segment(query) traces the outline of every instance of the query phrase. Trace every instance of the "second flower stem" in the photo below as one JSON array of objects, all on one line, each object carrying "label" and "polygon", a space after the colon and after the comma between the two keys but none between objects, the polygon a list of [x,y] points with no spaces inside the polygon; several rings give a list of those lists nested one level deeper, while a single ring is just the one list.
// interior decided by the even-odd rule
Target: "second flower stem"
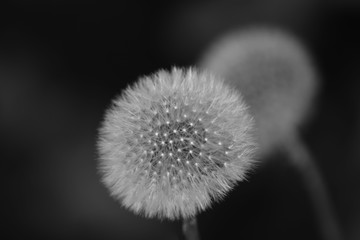
[{"label": "second flower stem", "polygon": [[287,147],[288,153],[293,163],[298,170],[302,177],[302,179],[308,192],[313,205],[316,216],[319,223],[322,235],[324,240],[342,240],[343,238],[340,229],[339,224],[335,216],[335,214],[327,192],[326,187],[320,172],[317,167],[308,150],[302,141],[298,137],[294,137],[291,141],[288,142]]}]

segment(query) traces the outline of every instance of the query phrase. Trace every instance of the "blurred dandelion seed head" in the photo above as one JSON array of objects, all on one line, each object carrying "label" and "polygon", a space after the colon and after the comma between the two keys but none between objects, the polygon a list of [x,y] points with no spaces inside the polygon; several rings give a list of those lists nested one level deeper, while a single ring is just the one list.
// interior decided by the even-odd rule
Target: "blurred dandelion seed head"
[{"label": "blurred dandelion seed head", "polygon": [[200,62],[200,66],[225,79],[226,83],[242,91],[245,100],[249,105],[249,111],[253,114],[256,121],[261,152],[268,152],[294,132],[307,116],[318,84],[316,72],[304,46],[293,36],[279,29],[268,27],[253,28],[247,30],[235,31],[225,36],[211,46]]},{"label": "blurred dandelion seed head", "polygon": [[193,69],[186,70],[175,68],[170,72],[160,71],[149,77],[143,77],[133,86],[126,89],[121,96],[115,99],[113,106],[107,110],[104,121],[100,129],[100,134],[98,145],[100,156],[99,164],[105,185],[109,188],[112,195],[126,207],[145,216],[174,219],[191,217],[201,210],[206,209],[212,202],[220,199],[233,187],[236,182],[244,179],[248,171],[253,165],[253,154],[255,147],[252,137],[252,119],[249,115],[239,93],[231,89],[220,80],[205,72],[199,72]]}]

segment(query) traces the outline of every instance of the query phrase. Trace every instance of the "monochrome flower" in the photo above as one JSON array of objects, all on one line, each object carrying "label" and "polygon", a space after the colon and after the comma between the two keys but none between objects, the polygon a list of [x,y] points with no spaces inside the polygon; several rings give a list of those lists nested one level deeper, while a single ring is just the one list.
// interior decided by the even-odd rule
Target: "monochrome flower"
[{"label": "monochrome flower", "polygon": [[254,27],[247,30],[234,31],[226,35],[217,41],[207,50],[199,63],[200,67],[209,71],[223,78],[227,84],[241,91],[252,115],[254,116],[259,144],[259,150],[263,153],[269,152],[292,135],[297,128],[309,114],[310,106],[315,95],[318,83],[316,73],[310,58],[303,45],[292,35],[274,28]]},{"label": "monochrome flower", "polygon": [[151,76],[140,78],[138,82],[124,91],[120,96],[116,98],[111,107],[106,111],[105,118],[99,131],[98,147],[99,151],[99,166],[104,184],[110,189],[111,194],[125,206],[135,212],[146,216],[172,219],[192,217],[198,212],[207,208],[212,202],[220,199],[239,181],[243,180],[253,165],[253,153],[256,146],[252,137],[253,122],[239,92],[230,88],[221,80],[205,72],[199,72],[194,69],[183,69],[173,68],[171,72],[162,70]]}]

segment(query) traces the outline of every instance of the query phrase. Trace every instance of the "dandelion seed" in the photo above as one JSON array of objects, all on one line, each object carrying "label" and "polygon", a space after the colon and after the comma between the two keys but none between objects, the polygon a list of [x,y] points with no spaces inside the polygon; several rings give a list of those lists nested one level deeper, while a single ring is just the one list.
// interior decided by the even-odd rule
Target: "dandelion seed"
[{"label": "dandelion seed", "polygon": [[[207,209],[213,200],[220,200],[226,192],[234,186],[236,182],[244,179],[253,161],[252,155],[255,146],[252,136],[252,119],[248,113],[239,92],[233,90],[224,84],[222,80],[207,73],[199,72],[193,69],[185,70],[174,68],[171,72],[161,71],[149,77],[142,78],[133,86],[125,90],[120,97],[116,99],[113,107],[107,110],[104,121],[100,129],[98,147],[100,157],[99,166],[102,173],[102,180],[109,189],[112,195],[126,207],[137,213],[143,214],[148,217],[154,217],[174,219],[194,217],[198,212]],[[209,115],[204,119],[198,117],[210,108]],[[155,134],[145,134],[144,129],[152,128]],[[133,141],[140,134],[144,135],[141,141]],[[223,163],[231,163],[232,168],[225,168]],[[215,117],[219,120],[212,124],[211,120]],[[220,129],[219,134],[212,134],[216,129]],[[205,170],[200,171],[197,167],[201,165]],[[236,147],[232,149],[228,148],[232,143]],[[218,142],[222,143],[220,147],[213,144]],[[212,155],[211,161],[204,156]],[[142,174],[148,170],[153,174]],[[223,153],[228,150],[231,154],[226,155]],[[135,115],[136,119],[131,119],[131,115]],[[143,155],[144,150],[150,153]],[[242,155],[240,159],[233,157]],[[190,109],[196,109],[196,114]],[[177,116],[184,116],[180,120]],[[139,164],[140,159],[144,162]]]},{"label": "dandelion seed", "polygon": [[244,99],[249,105],[249,109],[256,122],[260,147],[259,148],[264,155],[270,152],[290,136],[306,118],[316,93],[318,82],[316,71],[306,50],[298,40],[289,34],[277,29],[254,28],[249,30],[231,33],[220,40],[211,47],[199,64],[202,68],[207,69],[226,80],[226,82],[243,93]]}]

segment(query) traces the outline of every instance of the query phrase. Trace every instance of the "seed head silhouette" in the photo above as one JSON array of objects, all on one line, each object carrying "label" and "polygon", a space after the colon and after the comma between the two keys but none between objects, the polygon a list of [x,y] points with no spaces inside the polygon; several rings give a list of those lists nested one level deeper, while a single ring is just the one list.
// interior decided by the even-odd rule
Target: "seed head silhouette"
[{"label": "seed head silhouette", "polygon": [[113,102],[113,106],[107,110],[104,121],[100,129],[98,145],[100,157],[99,164],[103,182],[110,189],[111,195],[120,201],[122,205],[137,213],[150,217],[167,218],[172,219],[193,217],[198,212],[207,208],[214,201],[220,200],[237,182],[244,179],[248,171],[253,165],[253,153],[256,147],[252,137],[252,119],[239,93],[231,89],[220,80],[205,72],[199,72],[193,69],[186,70],[173,68],[171,72],[161,70],[152,76],[140,78],[136,84],[128,88]]},{"label": "seed head silhouette", "polygon": [[235,88],[240,89],[249,108],[255,119],[258,132],[260,151],[264,153],[270,152],[285,141],[297,131],[297,127],[302,124],[309,114],[318,85],[316,72],[305,49],[299,41],[290,34],[275,28],[259,27],[233,32],[223,37],[209,48],[199,63],[200,67],[208,70],[224,78],[226,82]]}]

